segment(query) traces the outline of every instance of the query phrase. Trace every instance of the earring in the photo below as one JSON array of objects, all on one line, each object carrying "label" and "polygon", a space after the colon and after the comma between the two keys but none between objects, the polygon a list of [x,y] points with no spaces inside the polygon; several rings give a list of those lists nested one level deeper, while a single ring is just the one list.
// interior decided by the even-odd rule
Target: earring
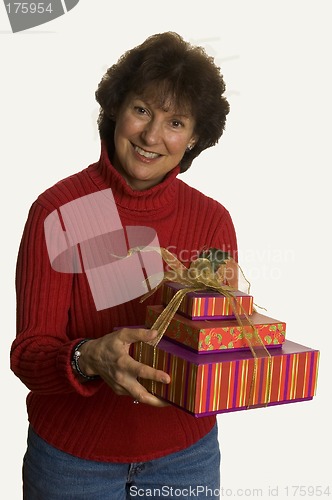
[{"label": "earring", "polygon": [[187,152],[191,151],[194,146],[193,144],[188,144],[187,148],[186,149]]}]

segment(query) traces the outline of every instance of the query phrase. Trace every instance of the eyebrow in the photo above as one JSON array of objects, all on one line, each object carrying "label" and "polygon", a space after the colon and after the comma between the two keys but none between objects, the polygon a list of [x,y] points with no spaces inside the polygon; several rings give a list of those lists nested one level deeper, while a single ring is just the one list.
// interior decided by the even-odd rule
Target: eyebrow
[{"label": "eyebrow", "polygon": [[175,112],[177,111],[172,112],[172,110],[169,110],[161,108],[163,111],[172,113],[174,117],[175,116],[181,118],[189,119],[193,117],[191,114],[187,114],[182,112]]},{"label": "eyebrow", "polygon": [[[157,107],[166,113],[170,113],[174,116],[180,118],[188,119],[193,118],[193,115],[182,110],[176,111],[177,110],[168,109],[162,105]],[[158,105],[154,102],[151,102],[147,100],[143,97],[136,95],[137,96],[133,95],[133,100],[139,100],[143,103],[148,106],[153,106]]]}]

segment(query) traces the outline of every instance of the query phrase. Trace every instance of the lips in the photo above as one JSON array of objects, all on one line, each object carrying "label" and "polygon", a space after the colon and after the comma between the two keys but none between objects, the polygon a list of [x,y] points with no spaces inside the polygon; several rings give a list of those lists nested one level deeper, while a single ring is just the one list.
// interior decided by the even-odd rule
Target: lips
[{"label": "lips", "polygon": [[160,154],[154,152],[150,152],[143,149],[135,145],[134,146],[134,150],[140,155],[147,159],[155,159],[161,156]]}]

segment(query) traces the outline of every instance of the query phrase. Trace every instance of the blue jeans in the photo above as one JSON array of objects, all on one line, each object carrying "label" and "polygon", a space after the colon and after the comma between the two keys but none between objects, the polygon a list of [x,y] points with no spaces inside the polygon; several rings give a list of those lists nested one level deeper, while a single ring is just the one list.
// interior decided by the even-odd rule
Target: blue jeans
[{"label": "blue jeans", "polygon": [[202,498],[219,499],[220,479],[220,454],[218,440],[217,424],[207,435],[193,445],[183,450],[149,462],[133,463],[115,463],[97,462],[78,458],[59,450],[48,444],[42,439],[30,428],[28,436],[28,447],[23,462],[23,480],[24,500],[117,500],[163,498]]}]

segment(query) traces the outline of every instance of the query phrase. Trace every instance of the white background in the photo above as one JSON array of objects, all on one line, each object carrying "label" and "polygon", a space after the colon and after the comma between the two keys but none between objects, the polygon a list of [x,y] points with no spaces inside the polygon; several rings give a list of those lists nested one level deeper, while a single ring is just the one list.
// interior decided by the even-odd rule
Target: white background
[{"label": "white background", "polygon": [[231,108],[226,131],[218,146],[201,154],[182,179],[224,204],[232,215],[237,231],[241,264],[251,282],[256,303],[267,308],[269,315],[286,322],[288,338],[321,351],[317,396],[310,402],[227,414],[218,417],[222,458],[222,481],[225,496],[276,496],[284,498],[300,495],[291,486],[303,485],[305,496],[310,496],[308,486],[332,488],[331,467],[331,307],[331,215],[329,171],[331,167],[331,46],[332,46],[330,1],[282,0],[211,0],[204,2],[169,0],[162,4],[151,0],[114,2],[81,0],[68,14],[32,30],[12,35],[4,6],[0,5],[1,84],[1,226],[3,231],[1,257],[1,470],[0,495],[2,499],[17,500],[21,498],[21,462],[25,447],[27,424],[25,408],[26,389],[9,369],[9,349],[15,334],[14,272],[18,246],[29,207],[38,194],[61,178],[80,170],[99,158],[99,143],[96,122],[98,107],[94,99],[94,92],[103,73],[125,51],[154,33],[171,30],[179,32],[185,39],[204,46],[222,67]]}]

